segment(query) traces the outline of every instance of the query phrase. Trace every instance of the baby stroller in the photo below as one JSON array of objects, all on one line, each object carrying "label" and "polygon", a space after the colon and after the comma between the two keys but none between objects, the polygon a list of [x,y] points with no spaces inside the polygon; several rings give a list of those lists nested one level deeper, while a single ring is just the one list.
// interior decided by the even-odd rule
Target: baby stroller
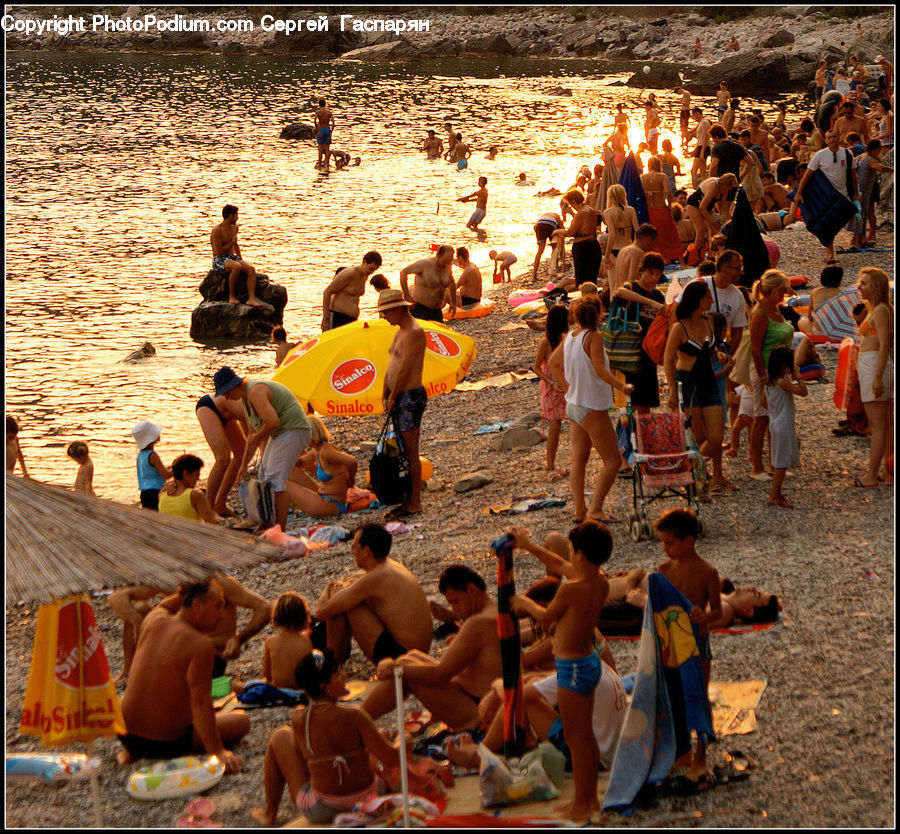
[{"label": "baby stroller", "polygon": [[[662,413],[638,414],[633,411],[629,397],[627,409],[633,452],[632,458],[633,508],[625,518],[632,538],[637,542],[655,538],[655,532],[647,516],[647,506],[660,499],[668,497],[684,498],[690,508],[699,515],[699,494],[698,473],[702,472],[704,461],[697,448],[682,410],[682,392],[680,382],[678,388],[679,411],[675,413]],[[699,519],[699,531],[701,535],[706,531],[703,521]]]}]

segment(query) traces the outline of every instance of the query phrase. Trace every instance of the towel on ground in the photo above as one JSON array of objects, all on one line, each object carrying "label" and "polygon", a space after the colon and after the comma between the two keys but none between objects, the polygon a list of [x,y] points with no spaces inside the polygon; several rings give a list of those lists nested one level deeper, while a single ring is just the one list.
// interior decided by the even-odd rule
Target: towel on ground
[{"label": "towel on ground", "polygon": [[690,731],[695,730],[706,742],[715,740],[710,707],[704,682],[698,647],[696,626],[690,622],[689,613],[693,606],[663,575],[656,572],[648,576],[648,593],[632,702],[626,715],[603,804],[604,809],[628,812],[640,790],[646,785],[659,783],[666,779],[675,760],[690,750]]}]

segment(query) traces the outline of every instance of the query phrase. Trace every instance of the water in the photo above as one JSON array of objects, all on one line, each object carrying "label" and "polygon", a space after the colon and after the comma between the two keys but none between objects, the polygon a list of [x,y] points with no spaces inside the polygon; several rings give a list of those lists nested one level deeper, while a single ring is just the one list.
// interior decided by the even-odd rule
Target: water
[{"label": "water", "polygon": [[[212,390],[212,374],[224,363],[243,374],[271,372],[274,352],[264,344],[217,349],[189,339],[190,313],[201,300],[197,288],[210,266],[209,234],[226,202],[239,206],[242,255],[289,291],[284,323],[292,340],[316,332],[321,318],[321,294],[337,267],[357,263],[368,249],[378,249],[394,287],[399,269],[429,252],[430,243],[467,245],[489,279],[488,250],[508,247],[529,263],[535,249],[531,226],[542,212],[557,209],[556,199],[534,197],[535,190],[569,187],[580,164],[599,161],[602,142],[611,133],[615,101],[634,102],[632,144],[641,140],[642,111],[636,108],[636,91],[606,87],[627,75],[599,75],[593,61],[469,59],[392,64],[302,61],[292,57],[155,56],[139,54],[88,55],[15,52],[7,55],[6,168],[6,358],[7,412],[18,417],[29,472],[41,480],[72,484],[76,466],[64,454],[71,440],[87,440],[95,466],[95,488],[100,496],[130,501],[138,497],[130,427],[147,418],[166,426],[157,449],[165,461],[189,450],[212,462],[193,411],[197,397]],[[323,177],[314,172],[315,151],[310,143],[278,140],[281,127],[292,120],[308,121],[320,94],[333,103],[337,124],[333,146],[363,157],[363,165]],[[476,150],[463,173],[442,161],[427,161],[418,149],[428,127],[438,129],[449,119]],[[490,200],[482,240],[463,228],[474,206],[453,200],[474,190],[481,174],[489,177]],[[663,138],[677,131],[677,97],[663,92]],[[120,361],[147,339],[156,347],[157,357],[133,366]],[[535,189],[512,186],[520,170],[536,181]],[[560,84],[573,90],[572,97],[549,96],[545,91]],[[497,160],[484,159],[490,143],[502,148]],[[364,315],[375,307],[371,290],[362,303]]]}]

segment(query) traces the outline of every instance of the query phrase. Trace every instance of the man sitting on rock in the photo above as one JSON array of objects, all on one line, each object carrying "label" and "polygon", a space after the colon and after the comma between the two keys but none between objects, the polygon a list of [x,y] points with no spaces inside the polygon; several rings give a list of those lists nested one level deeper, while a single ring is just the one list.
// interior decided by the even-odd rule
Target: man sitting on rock
[{"label": "man sitting on rock", "polygon": [[181,606],[175,615],[160,607],[148,616],[137,645],[133,667],[122,703],[122,713],[129,733],[118,736],[125,749],[118,754],[118,764],[127,764],[139,758],[168,759],[203,751],[218,757],[230,774],[242,768],[241,759],[226,748],[234,746],[250,731],[250,721],[243,711],[215,714],[211,695],[215,646],[206,633],[214,629],[223,612],[225,603],[222,588],[215,579],[191,584],[185,588]]},{"label": "man sitting on rock", "polygon": [[411,652],[393,660],[385,660],[378,664],[379,682],[364,699],[363,707],[375,720],[395,707],[393,668],[402,664],[404,692],[415,696],[437,721],[442,721],[456,731],[476,727],[480,721],[478,705],[490,689],[493,680],[501,675],[500,645],[498,636],[496,603],[486,591],[486,584],[480,575],[464,565],[454,565],[444,570],[439,580],[439,589],[446,599],[455,615],[463,621],[458,634],[438,660],[420,651]]},{"label": "man sitting on rock", "polygon": [[349,656],[352,636],[366,656],[376,664],[387,658],[397,658],[412,649],[429,650],[432,637],[432,620],[428,602],[420,585],[411,572],[400,563],[388,557],[392,542],[392,535],[380,524],[369,523],[357,528],[352,537],[350,549],[356,563],[365,573],[352,580],[342,579],[331,582],[321,594],[316,612],[316,618],[326,622],[327,645],[342,663]]},{"label": "man sitting on rock", "polygon": [[274,309],[255,296],[257,276],[256,269],[248,262],[242,259],[237,239],[238,225],[238,208],[229,204],[222,209],[223,221],[215,226],[211,234],[211,242],[213,253],[213,269],[225,272],[228,276],[229,296],[229,303],[240,304],[235,291],[236,282],[242,271],[246,273],[248,296],[246,305],[252,307]]}]

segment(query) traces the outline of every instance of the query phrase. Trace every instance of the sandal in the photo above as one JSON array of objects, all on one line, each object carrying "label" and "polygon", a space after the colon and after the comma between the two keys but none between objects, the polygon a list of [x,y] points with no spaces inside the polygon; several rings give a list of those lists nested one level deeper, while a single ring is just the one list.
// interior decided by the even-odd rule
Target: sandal
[{"label": "sandal", "polygon": [[866,489],[871,489],[875,488],[880,485],[877,483],[870,485],[864,484],[859,478],[853,479],[852,485],[857,488]]}]

